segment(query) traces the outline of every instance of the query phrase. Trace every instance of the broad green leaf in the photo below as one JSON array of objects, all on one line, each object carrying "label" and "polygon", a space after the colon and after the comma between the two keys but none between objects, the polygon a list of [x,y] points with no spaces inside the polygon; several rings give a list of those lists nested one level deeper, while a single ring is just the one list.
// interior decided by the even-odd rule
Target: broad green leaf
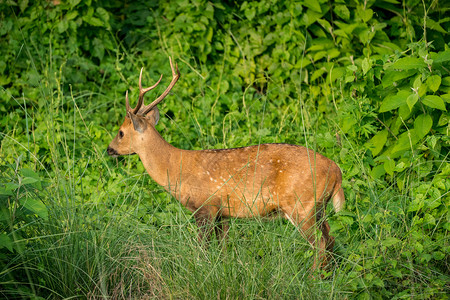
[{"label": "broad green leaf", "polygon": [[435,30],[439,32],[444,34],[448,34],[448,31],[443,28],[442,27],[439,23],[428,17],[427,16],[426,23],[427,27],[433,30]]},{"label": "broad green leaf", "polygon": [[388,131],[387,130],[383,130],[379,132],[374,136],[366,143],[366,147],[370,149],[372,153],[373,156],[376,156],[383,148],[387,140],[388,135]]},{"label": "broad green leaf", "polygon": [[13,252],[13,242],[9,236],[7,234],[3,233],[1,234],[0,235],[0,249],[4,247],[5,247],[11,252]]},{"label": "broad green leaf", "polygon": [[421,87],[422,83],[421,79],[422,75],[421,77],[420,73],[414,81],[413,83],[413,87],[416,91],[417,90]]},{"label": "broad green leaf", "polygon": [[433,63],[440,63],[450,61],[450,48],[449,50],[443,51],[438,53],[437,55],[433,57]]},{"label": "broad green leaf", "polygon": [[42,189],[41,180],[41,179],[37,173],[36,173],[32,170],[28,168],[24,168],[21,170],[21,174],[25,177],[24,178],[21,183],[22,184],[33,184],[34,187],[40,190]]},{"label": "broad green leaf", "polygon": [[427,225],[434,225],[436,224],[436,220],[432,215],[427,213],[426,215],[425,213],[424,220],[424,224]]},{"label": "broad green leaf", "polygon": [[48,212],[47,208],[43,202],[41,200],[32,198],[27,198],[29,199],[21,199],[20,202],[24,207],[33,212],[33,213],[46,220],[48,219]]},{"label": "broad green leaf", "polygon": [[450,103],[450,94],[442,94],[444,95],[440,95],[440,96],[445,102]]},{"label": "broad green leaf", "polygon": [[384,162],[384,168],[387,173],[392,176],[394,172],[395,165],[395,161],[393,159],[389,159]]},{"label": "broad green leaf", "polygon": [[412,129],[408,131],[403,133],[399,136],[397,141],[396,141],[392,150],[392,154],[394,154],[398,152],[410,149],[418,142],[417,133],[416,135],[415,129]]},{"label": "broad green leaf", "polygon": [[434,108],[446,111],[446,108],[444,102],[441,97],[433,95],[427,95],[422,99],[422,103],[432,108]]},{"label": "broad green leaf", "polygon": [[246,17],[248,20],[252,20],[255,16],[256,15],[256,11],[255,7],[251,6],[246,9],[245,9],[244,13]]},{"label": "broad green leaf", "polygon": [[366,58],[363,59],[362,64],[362,68],[364,76],[371,68],[372,66],[372,61],[366,57]]},{"label": "broad green leaf", "polygon": [[26,177],[22,179],[21,184],[23,185],[30,184],[38,182],[39,181],[34,178],[28,177]]},{"label": "broad green leaf", "polygon": [[398,70],[388,69],[382,79],[383,88],[390,87],[401,80],[407,78],[416,74],[418,70],[413,69],[400,72],[396,71]]},{"label": "broad green leaf", "polygon": [[433,75],[428,78],[426,82],[429,89],[435,92],[437,91],[441,83],[441,77],[437,75]]},{"label": "broad green leaf", "polygon": [[342,122],[342,129],[344,133],[346,133],[356,124],[357,120],[353,117],[350,116],[348,117],[343,118],[341,122]]},{"label": "broad green leaf", "polygon": [[405,103],[410,93],[409,91],[405,90],[400,90],[396,95],[392,95],[385,98],[382,103],[379,111],[381,112],[385,112],[393,110],[399,107]]},{"label": "broad green leaf", "polygon": [[410,70],[411,69],[419,69],[427,66],[427,65],[422,58],[409,57],[405,57],[398,60],[392,64],[389,68],[390,69]]},{"label": "broad green leaf", "polygon": [[346,73],[346,68],[340,67],[336,68],[331,69],[327,77],[327,81],[331,83],[335,81],[335,80],[339,78],[343,78],[343,77]]},{"label": "broad green leaf", "polygon": [[438,126],[442,126],[447,125],[450,123],[450,115],[447,113],[443,112],[440,117],[438,122]]},{"label": "broad green leaf", "polygon": [[321,13],[322,13],[321,7],[320,6],[319,1],[305,1],[301,4],[304,6],[316,12]]},{"label": "broad green leaf", "polygon": [[369,8],[364,9],[364,7],[362,6],[358,6],[356,12],[357,16],[365,23],[369,21],[372,18],[373,14],[373,10]]},{"label": "broad green leaf", "polygon": [[384,175],[386,172],[384,165],[379,165],[371,169],[370,175],[375,179],[377,179]]},{"label": "broad green leaf", "polygon": [[443,252],[439,251],[435,251],[434,253],[433,251],[433,258],[436,260],[443,260],[446,256]]},{"label": "broad green leaf", "polygon": [[427,135],[430,130],[431,130],[433,122],[431,116],[429,115],[421,114],[415,119],[414,124],[414,128],[416,131],[418,139],[420,139]]},{"label": "broad green leaf", "polygon": [[388,247],[392,246],[398,243],[399,241],[400,243],[400,240],[394,237],[387,237],[386,239],[382,241],[382,245]]},{"label": "broad green leaf", "polygon": [[406,102],[411,112],[415,104],[418,100],[419,96],[415,93],[413,93],[407,97]]},{"label": "broad green leaf", "polygon": [[82,0],[69,0],[70,7],[73,8],[78,5],[81,1]]},{"label": "broad green leaf", "polygon": [[333,10],[336,14],[336,15],[342,19],[347,20],[350,18],[350,12],[346,5],[336,5]]},{"label": "broad green leaf", "polygon": [[442,81],[441,84],[445,86],[450,86],[450,76],[448,76],[443,78],[442,77]]},{"label": "broad green leaf", "polygon": [[423,200],[421,198],[417,197],[409,204],[408,211],[408,212],[412,212],[420,210],[424,205]]}]

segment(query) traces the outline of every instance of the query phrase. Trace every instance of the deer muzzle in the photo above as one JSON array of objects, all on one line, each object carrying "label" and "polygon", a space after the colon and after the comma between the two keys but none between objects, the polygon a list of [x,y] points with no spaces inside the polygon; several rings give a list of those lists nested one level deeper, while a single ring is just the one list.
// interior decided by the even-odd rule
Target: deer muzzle
[{"label": "deer muzzle", "polygon": [[108,155],[112,156],[113,157],[117,157],[119,156],[118,152],[114,149],[108,146],[107,151]]}]

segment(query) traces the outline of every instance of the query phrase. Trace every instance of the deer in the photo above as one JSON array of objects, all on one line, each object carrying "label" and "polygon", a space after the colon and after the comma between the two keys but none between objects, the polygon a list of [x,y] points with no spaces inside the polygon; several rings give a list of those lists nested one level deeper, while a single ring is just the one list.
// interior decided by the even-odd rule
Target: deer
[{"label": "deer", "polygon": [[325,207],[331,199],[336,212],[342,209],[345,199],[342,187],[342,173],[336,163],[314,151],[303,146],[287,144],[262,144],[230,149],[185,150],[177,148],[168,143],[155,128],[160,118],[157,105],[168,95],[180,77],[177,63],[174,69],[172,58],[168,57],[173,78],[165,91],[150,104],[144,105],[144,95],[155,88],[161,81],[162,75],[154,85],[147,88],[142,87],[142,67],[139,78],[139,94],[137,106],[133,109],[129,105],[128,90],[125,95],[126,109],[125,119],[117,134],[107,148],[107,153],[112,157],[137,154],[151,178],[173,196],[192,213],[199,228],[198,240],[210,240],[213,226],[217,237],[224,238],[229,228],[228,224],[221,221],[230,218],[248,218],[269,216],[274,213],[281,215],[296,227],[311,246],[318,250],[312,268],[326,268],[330,261],[335,241],[329,233],[330,227],[324,216]]}]

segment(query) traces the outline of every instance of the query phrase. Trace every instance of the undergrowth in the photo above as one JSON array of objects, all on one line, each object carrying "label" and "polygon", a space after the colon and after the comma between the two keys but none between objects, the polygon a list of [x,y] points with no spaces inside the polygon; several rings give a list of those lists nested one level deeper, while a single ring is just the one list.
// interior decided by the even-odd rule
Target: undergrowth
[{"label": "undergrowth", "polygon": [[[85,298],[141,299],[158,298],[275,298],[316,299],[383,298],[446,299],[449,287],[449,120],[450,86],[448,38],[449,19],[443,16],[450,9],[445,1],[373,1],[342,3],[338,1],[290,2],[261,1],[238,4],[202,1],[150,4],[142,0],[122,6],[122,2],[60,1],[13,2],[1,3],[0,50],[4,58],[0,63],[0,209],[0,296],[10,299]],[[167,99],[158,106],[162,114],[157,129],[168,142],[182,149],[230,148],[271,142],[305,145],[336,161],[342,169],[346,208],[336,215],[330,205],[327,210],[332,235],[336,238],[334,261],[329,271],[310,272],[315,252],[292,225],[284,219],[231,219],[229,237],[224,244],[214,238],[206,248],[197,241],[198,229],[190,213],[149,178],[136,155],[114,159],[106,156],[106,148],[123,120],[125,109],[124,92],[137,95],[138,70],[145,65],[144,82],[153,82],[161,74],[169,74],[168,55],[180,64],[181,78]]]}]

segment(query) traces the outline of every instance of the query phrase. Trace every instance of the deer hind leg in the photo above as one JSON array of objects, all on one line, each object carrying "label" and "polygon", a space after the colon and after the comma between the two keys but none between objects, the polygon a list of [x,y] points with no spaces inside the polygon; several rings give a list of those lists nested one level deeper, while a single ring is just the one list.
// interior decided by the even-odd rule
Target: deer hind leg
[{"label": "deer hind leg", "polygon": [[327,221],[321,219],[322,223],[320,225],[321,233],[322,231],[322,236],[320,240],[319,251],[319,259],[321,263],[320,266],[321,269],[325,269],[329,268],[331,262],[333,257],[333,250],[335,242],[335,238],[329,235],[330,227]]},{"label": "deer hind leg", "polygon": [[[329,235],[330,228],[327,222],[318,223],[322,218],[322,211],[313,209],[306,213],[303,207],[299,208],[284,210],[285,217],[295,226],[299,229],[301,233],[314,249],[318,250],[317,256],[315,255],[312,269],[315,270],[319,264],[321,269],[325,268],[328,264],[328,255],[330,251],[332,251],[334,244],[334,238]],[[318,228],[322,233],[319,241],[316,231]]]}]

